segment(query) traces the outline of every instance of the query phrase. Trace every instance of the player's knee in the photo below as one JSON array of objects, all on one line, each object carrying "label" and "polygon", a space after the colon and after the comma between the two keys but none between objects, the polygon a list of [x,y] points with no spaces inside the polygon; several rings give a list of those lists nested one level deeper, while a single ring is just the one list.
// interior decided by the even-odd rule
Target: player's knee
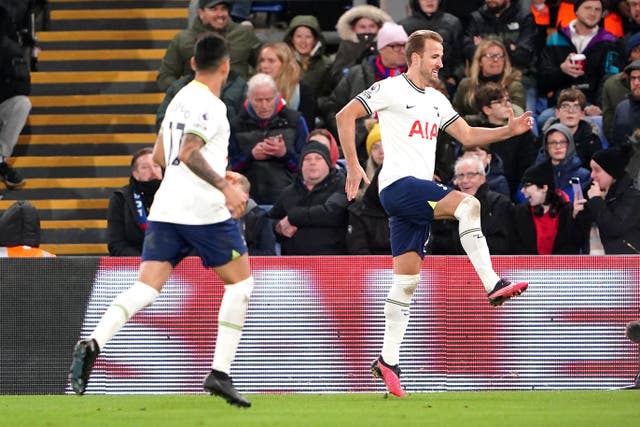
[{"label": "player's knee", "polygon": [[405,275],[395,274],[393,277],[393,284],[399,288],[407,297],[412,297],[419,284],[420,274],[412,275]]},{"label": "player's knee", "polygon": [[236,283],[228,285],[225,285],[226,292],[230,292],[234,293],[240,297],[247,303],[253,291],[254,285],[254,280],[252,276],[249,276],[248,278]]},{"label": "player's knee", "polygon": [[147,285],[137,280],[131,287],[117,296],[113,301],[111,305],[112,307],[116,307],[122,310],[126,320],[127,320],[142,308],[147,307],[154,303],[160,293],[152,287]]},{"label": "player's knee", "polygon": [[453,215],[460,221],[464,219],[469,220],[479,220],[480,218],[481,209],[480,202],[475,197],[471,196],[467,196],[460,202]]}]

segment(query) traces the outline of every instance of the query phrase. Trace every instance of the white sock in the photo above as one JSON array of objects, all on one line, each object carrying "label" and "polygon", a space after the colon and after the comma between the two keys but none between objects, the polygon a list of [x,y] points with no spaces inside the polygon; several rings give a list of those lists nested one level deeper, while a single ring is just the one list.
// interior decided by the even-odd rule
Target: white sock
[{"label": "white sock", "polygon": [[100,349],[101,350],[135,313],[152,304],[160,293],[157,290],[137,280],[131,287],[117,296],[103,315],[98,324],[89,338],[95,339]]},{"label": "white sock", "polygon": [[233,362],[241,336],[247,310],[249,298],[253,289],[253,278],[250,277],[242,281],[232,285],[225,285],[225,290],[219,310],[218,323],[218,332],[212,365],[215,370],[230,374],[231,364]]},{"label": "white sock", "polygon": [[458,206],[454,214],[459,223],[459,229],[460,241],[472,264],[483,284],[487,292],[491,291],[500,279],[493,269],[489,250],[484,236],[481,229],[480,212],[480,203],[476,198],[469,196],[464,199]]},{"label": "white sock", "polygon": [[419,282],[419,275],[403,275],[393,274],[393,283],[386,299],[384,311],[385,317],[385,328],[383,344],[381,355],[386,364],[393,365],[399,364],[399,354],[401,345],[409,322],[410,312],[410,305],[412,297]]}]

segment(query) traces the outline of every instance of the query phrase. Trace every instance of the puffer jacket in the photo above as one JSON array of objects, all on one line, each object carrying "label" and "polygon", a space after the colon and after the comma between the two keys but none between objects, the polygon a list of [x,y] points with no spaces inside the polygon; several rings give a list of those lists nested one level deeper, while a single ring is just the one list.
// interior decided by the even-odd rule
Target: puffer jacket
[{"label": "puffer jacket", "polygon": [[[204,24],[197,16],[191,27],[180,32],[174,36],[169,45],[162,60],[158,73],[157,80],[158,85],[162,91],[166,91],[172,83],[187,74],[193,73],[190,63],[190,59],[193,55],[195,43],[199,34],[215,30],[211,26]],[[221,34],[227,42],[230,51],[231,69],[235,70],[243,79],[247,80],[250,74],[250,64],[255,64],[257,56],[261,43],[251,28],[235,23],[230,20],[225,30]]]}]

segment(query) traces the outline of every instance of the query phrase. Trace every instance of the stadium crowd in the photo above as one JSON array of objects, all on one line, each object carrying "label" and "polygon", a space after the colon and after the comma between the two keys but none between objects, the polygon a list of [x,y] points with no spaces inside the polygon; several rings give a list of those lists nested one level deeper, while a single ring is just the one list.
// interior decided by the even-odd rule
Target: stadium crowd
[{"label": "stadium crowd", "polygon": [[[357,95],[377,81],[406,72],[405,43],[413,30],[426,29],[437,31],[444,39],[443,67],[434,86],[448,97],[459,114],[473,126],[498,127],[505,123],[511,110],[516,116],[530,110],[536,123],[531,132],[486,147],[464,148],[448,135],[439,135],[435,179],[481,199],[486,236],[499,232],[499,253],[564,254],[638,254],[640,248],[640,130],[640,0],[482,0],[461,2],[453,0],[406,0],[406,16],[396,21],[374,1],[348,8],[328,30],[315,15],[298,15],[290,19],[279,40],[261,40],[251,20],[251,1],[192,0],[194,16],[189,25],[172,39],[159,66],[157,84],[168,95],[158,110],[158,127],[173,96],[193,78],[191,59],[197,39],[211,30],[220,34],[229,42],[232,72],[221,94],[231,126],[230,169],[247,177],[249,196],[267,213],[261,222],[275,237],[276,253],[301,255],[391,253],[385,242],[389,228],[376,193],[376,173],[383,166],[384,150],[375,116],[357,120],[356,143],[359,160],[373,184],[369,189],[363,186],[355,202],[348,203],[336,194],[344,181],[345,168],[334,115]],[[16,78],[15,58],[2,58],[3,83],[0,101],[0,178],[10,187],[20,186],[25,179],[3,160],[10,155],[28,111],[28,88],[17,94],[9,93],[9,77]],[[140,217],[127,201],[110,206],[109,218]],[[3,44],[24,43],[24,31],[3,24]],[[455,240],[444,238],[431,252],[453,254],[461,252]],[[0,4],[3,20],[11,23],[14,6],[7,0]],[[512,232],[500,233],[491,217],[495,213]],[[433,233],[448,234],[452,225],[435,223]],[[333,45],[326,41],[326,31],[336,29],[339,40]],[[118,191],[120,197],[131,193],[131,188]],[[320,175],[321,179],[305,177],[305,172]],[[306,161],[312,159],[315,166],[307,168]],[[132,212],[113,212],[125,208]]]}]

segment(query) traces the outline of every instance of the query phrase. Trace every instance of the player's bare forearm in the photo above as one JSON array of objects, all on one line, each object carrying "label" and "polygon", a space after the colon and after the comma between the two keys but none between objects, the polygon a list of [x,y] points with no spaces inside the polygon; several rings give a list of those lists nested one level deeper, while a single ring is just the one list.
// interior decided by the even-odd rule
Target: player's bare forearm
[{"label": "player's bare forearm", "polygon": [[220,175],[213,170],[200,151],[200,149],[204,144],[201,138],[192,134],[186,134],[183,137],[180,149],[180,160],[196,175],[217,189],[223,190],[228,184],[224,176]]},{"label": "player's bare forearm", "polygon": [[366,111],[360,101],[354,99],[351,101],[336,114],[336,120],[338,131],[339,140],[348,166],[352,164],[358,164],[358,160],[355,142],[355,122],[357,119],[366,115]]}]

